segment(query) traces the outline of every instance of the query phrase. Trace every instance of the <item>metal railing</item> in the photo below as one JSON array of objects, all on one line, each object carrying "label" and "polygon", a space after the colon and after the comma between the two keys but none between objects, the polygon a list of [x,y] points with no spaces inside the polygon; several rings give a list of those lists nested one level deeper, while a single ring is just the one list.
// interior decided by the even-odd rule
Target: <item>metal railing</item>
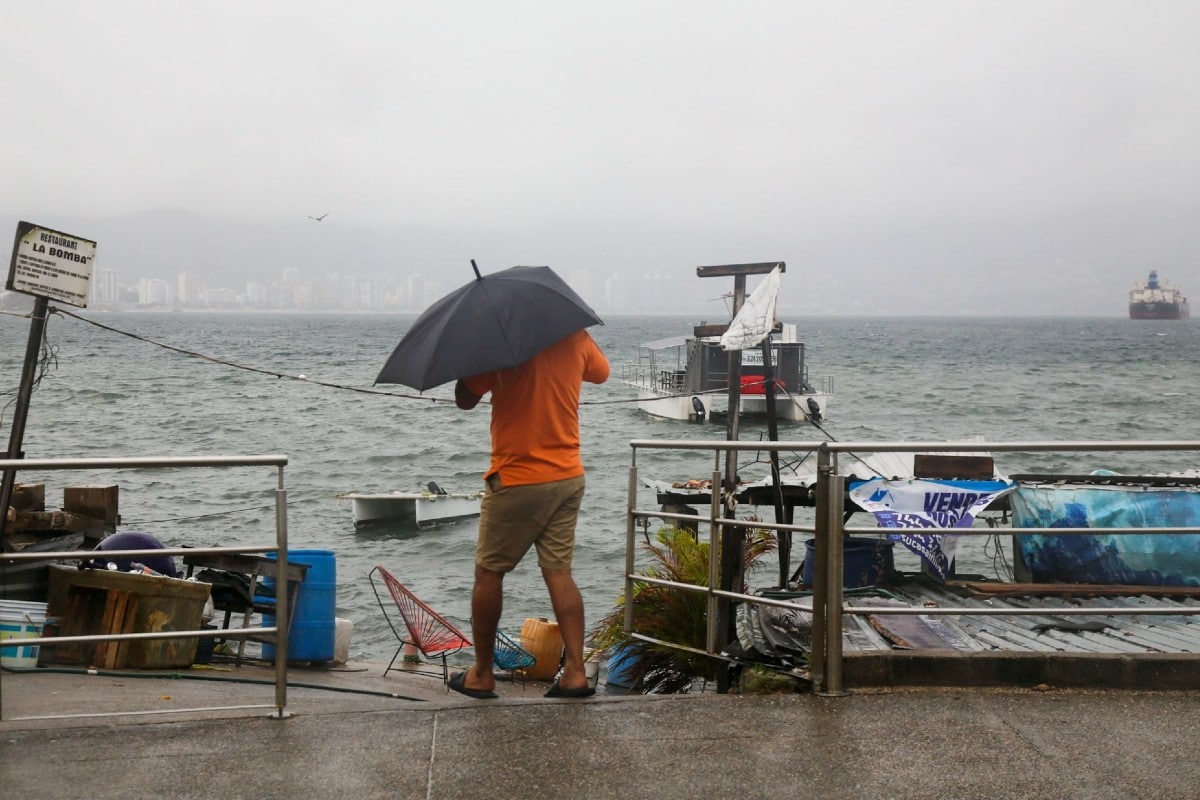
[{"label": "metal railing", "polygon": [[[253,455],[246,456],[149,457],[64,459],[0,459],[0,471],[25,471],[220,468],[263,466],[276,466],[277,480],[275,494],[276,541],[273,545],[229,547],[105,550],[102,555],[107,559],[160,556],[275,552],[279,577],[288,575],[287,506],[284,469],[288,461],[287,455]],[[226,709],[251,708],[274,708],[271,718],[282,719],[290,716],[286,709],[288,630],[287,624],[219,630],[206,629],[198,630],[24,638],[12,641],[24,646],[163,639],[212,638],[246,638],[271,634],[275,636],[276,650],[273,704],[257,704],[222,707]],[[0,564],[15,564],[32,561],[91,560],[97,557],[96,550],[81,551],[0,553]],[[291,619],[290,591],[276,591],[276,621]],[[85,716],[124,716],[142,713],[162,713],[129,711],[104,714],[89,713]],[[181,713],[212,710],[205,708],[182,708],[172,710]],[[0,693],[3,685],[3,670],[0,670]],[[20,721],[42,717],[19,717]],[[282,577],[276,585],[287,585]],[[56,715],[56,718],[67,718],[73,715]]]},{"label": "metal railing", "polygon": [[[625,633],[635,640],[731,660],[721,649],[719,604],[739,602],[794,609],[793,602],[719,588],[719,544],[724,529],[765,529],[780,532],[800,532],[813,534],[812,639],[809,676],[815,692],[828,696],[845,696],[843,665],[843,616],[876,614],[941,615],[1038,615],[1046,613],[1039,608],[921,607],[845,605],[842,581],[829,579],[843,574],[843,539],[847,534],[881,534],[879,527],[848,527],[844,524],[845,478],[838,474],[837,454],[891,453],[1102,452],[1200,452],[1200,441],[992,442],[917,442],[701,441],[633,440],[628,482],[625,581]],[[653,518],[695,524],[706,520],[695,515],[637,508],[638,450],[712,451],[714,461],[707,523],[709,531],[709,568],[706,586],[668,581],[636,572],[635,557],[637,524]],[[721,454],[772,451],[817,454],[813,525],[773,523],[758,519],[735,519],[727,510],[731,492],[721,488]],[[708,595],[708,611],[705,650],[637,633],[634,597],[637,583]],[[1200,615],[1200,607],[1135,608],[1118,607],[1054,608],[1054,615]],[[1104,534],[1200,534],[1200,528],[1174,527],[1104,528]],[[921,528],[922,533],[950,531],[957,535],[993,535],[995,530],[966,528]],[[1053,528],[1053,535],[1097,535],[1097,528]],[[1047,528],[1008,528],[1012,534],[1046,534]]]}]

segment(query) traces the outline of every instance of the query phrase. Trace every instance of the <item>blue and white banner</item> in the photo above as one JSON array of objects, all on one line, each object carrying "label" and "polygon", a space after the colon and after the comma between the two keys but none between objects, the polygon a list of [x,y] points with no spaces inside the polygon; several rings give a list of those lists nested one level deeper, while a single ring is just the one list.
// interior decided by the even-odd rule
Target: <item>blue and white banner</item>
[{"label": "blue and white banner", "polygon": [[[1014,490],[1017,484],[1005,481],[936,480],[927,479],[889,480],[878,478],[867,481],[853,482],[849,485],[850,499],[861,508],[872,513],[882,527],[892,529],[937,528],[971,528],[977,514],[995,500]],[[887,538],[899,542],[922,557],[940,578],[946,579],[958,537],[953,535],[889,533]]]}]

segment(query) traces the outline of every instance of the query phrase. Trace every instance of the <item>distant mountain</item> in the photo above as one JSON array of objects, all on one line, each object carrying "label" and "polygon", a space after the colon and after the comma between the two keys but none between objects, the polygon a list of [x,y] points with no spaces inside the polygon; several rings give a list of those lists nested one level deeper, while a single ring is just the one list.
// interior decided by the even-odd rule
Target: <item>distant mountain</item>
[{"label": "distant mountain", "polygon": [[[393,275],[422,271],[423,264],[430,264],[425,252],[404,243],[431,239],[431,231],[412,232],[403,230],[371,231],[355,226],[352,221],[336,222],[332,217],[319,223],[302,217],[292,222],[251,222],[203,217],[189,212],[165,210],[94,219],[34,220],[42,224],[97,241],[97,268],[116,270],[131,281],[140,277],[173,280],[181,271],[203,277],[208,284],[241,287],[248,280],[278,280],[285,269],[294,269],[308,277],[381,273]],[[465,266],[470,256],[459,256]]]}]

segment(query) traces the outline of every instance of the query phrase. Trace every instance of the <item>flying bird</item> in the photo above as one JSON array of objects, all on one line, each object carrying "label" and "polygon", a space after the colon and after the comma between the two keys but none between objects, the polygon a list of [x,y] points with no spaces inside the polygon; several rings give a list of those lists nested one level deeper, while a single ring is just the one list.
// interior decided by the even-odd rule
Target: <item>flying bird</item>
[{"label": "flying bird", "polygon": [[316,221],[321,222],[327,216],[328,216],[329,211],[320,216],[316,217],[309,215],[308,218]]}]

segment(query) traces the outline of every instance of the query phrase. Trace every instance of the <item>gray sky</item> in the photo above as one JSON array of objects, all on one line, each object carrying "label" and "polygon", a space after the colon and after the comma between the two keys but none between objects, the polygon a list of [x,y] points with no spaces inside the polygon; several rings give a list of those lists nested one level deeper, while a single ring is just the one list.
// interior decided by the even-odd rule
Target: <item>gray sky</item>
[{"label": "gray sky", "polygon": [[24,219],[98,240],[99,263],[133,273],[177,266],[271,276],[290,264],[313,274],[333,270],[442,271],[466,281],[471,257],[490,270],[517,264],[549,264],[562,273],[592,272],[594,289],[608,274],[665,276],[664,311],[685,312],[720,289],[694,277],[697,265],[782,259],[788,264],[780,307],[800,313],[1124,314],[1127,287],[1152,267],[1193,294],[1200,291],[1200,3],[1039,0],[912,2],[548,2],[181,2],[0,0],[0,227]]}]

